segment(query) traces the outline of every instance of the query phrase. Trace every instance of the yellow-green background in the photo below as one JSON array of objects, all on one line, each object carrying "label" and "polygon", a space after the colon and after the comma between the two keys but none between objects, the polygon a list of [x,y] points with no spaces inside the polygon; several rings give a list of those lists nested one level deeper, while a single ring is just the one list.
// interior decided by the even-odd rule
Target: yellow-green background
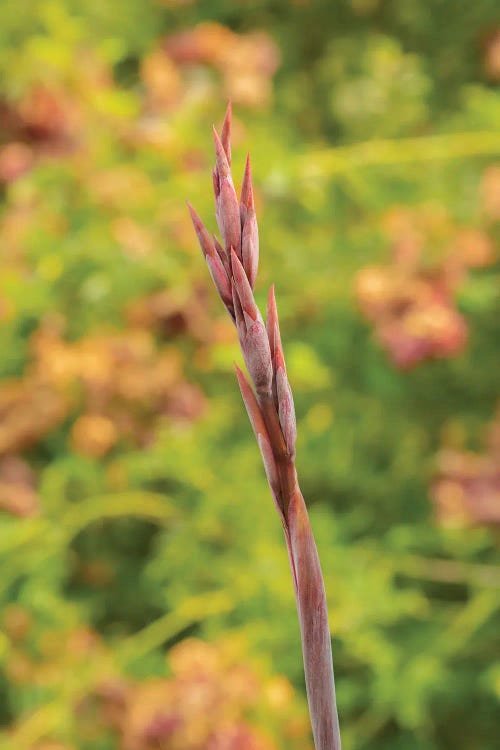
[{"label": "yellow-green background", "polygon": [[[498,578],[494,565],[498,537],[489,523],[436,516],[433,490],[441,446],[482,455],[498,398],[499,278],[492,254],[455,284],[451,304],[468,326],[468,341],[453,356],[423,360],[408,372],[396,367],[376,339],[356,300],[356,274],[373,265],[394,270],[387,216],[409,215],[423,238],[422,270],[442,269],[461,233],[471,230],[493,247],[498,240],[500,129],[498,5],[494,0],[332,0],[193,1],[187,0],[2,0],[0,11],[0,493],[0,747],[12,750],[229,750],[310,749],[297,622],[284,542],[233,374],[233,361],[241,361],[234,332],[212,289],[184,204],[188,198],[214,229],[211,189],[211,124],[221,122],[228,96],[234,101],[234,179],[239,183],[247,149],[251,149],[260,225],[261,260],[256,292],[259,303],[275,281],[287,362],[298,414],[298,470],[322,560],[330,610],[339,710],[345,750],[493,750],[499,741]],[[488,497],[498,508],[498,474]]]}]

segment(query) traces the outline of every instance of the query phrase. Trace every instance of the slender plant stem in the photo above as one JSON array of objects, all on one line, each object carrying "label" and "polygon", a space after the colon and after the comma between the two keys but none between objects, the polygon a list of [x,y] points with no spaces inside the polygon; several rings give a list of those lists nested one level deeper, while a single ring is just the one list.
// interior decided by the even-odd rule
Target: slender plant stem
[{"label": "slender plant stem", "polygon": [[219,296],[236,326],[243,355],[253,387],[238,367],[237,375],[242,395],[262,456],[269,484],[283,528],[290,562],[300,627],[306,686],[313,734],[316,750],[340,750],[341,746],[335,692],[332,655],[325,588],[317,550],[303,497],[299,488],[295,463],[296,422],[291,387],[287,376],[273,286],[269,293],[266,325],[252,295],[258,268],[259,244],[249,157],[247,160],[240,199],[236,197],[231,172],[231,109],[229,105],[220,136],[214,131],[216,166],[213,173],[216,215],[222,242],[212,237],[193,208],[189,207],[195,231]]}]

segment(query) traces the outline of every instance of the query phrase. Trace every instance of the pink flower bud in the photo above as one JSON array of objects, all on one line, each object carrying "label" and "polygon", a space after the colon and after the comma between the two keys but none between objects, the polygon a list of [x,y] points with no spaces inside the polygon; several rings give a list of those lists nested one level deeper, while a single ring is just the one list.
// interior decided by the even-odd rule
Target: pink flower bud
[{"label": "pink flower bud", "polygon": [[250,155],[247,154],[246,164],[245,169],[241,191],[240,206],[240,210],[241,226],[243,227],[245,223],[247,213],[249,208],[254,208],[253,190],[250,161]]},{"label": "pink flower bud", "polygon": [[223,242],[225,248],[228,253],[231,247],[235,250],[237,255],[241,260],[241,232],[239,224],[239,215],[237,209],[236,194],[233,187],[227,180],[223,180],[221,184],[219,197],[216,202],[216,217],[218,226]]},{"label": "pink flower bud", "polygon": [[264,325],[260,320],[256,320],[249,327],[244,338],[240,342],[243,354],[248,371],[259,395],[267,395],[271,396],[272,390],[272,379],[273,375],[269,343]]},{"label": "pink flower bud", "polygon": [[239,259],[233,251],[231,254],[231,262],[234,282],[242,308],[244,314],[248,320],[248,326],[255,320],[260,320],[262,323],[262,318],[255,302],[251,286],[243,267]]},{"label": "pink flower bud", "polygon": [[278,350],[282,353],[282,349],[277,309],[275,297],[274,284],[270,288],[268,299],[267,310],[267,328],[273,363],[273,368],[276,369],[275,362],[276,351]]},{"label": "pink flower bud", "polygon": [[254,288],[258,269],[259,251],[259,241],[257,220],[254,208],[249,208],[246,217],[242,233],[242,258],[243,266],[252,289]]},{"label": "pink flower bud", "polygon": [[227,179],[220,179],[220,191],[219,196],[216,201],[216,216],[219,229],[226,251],[229,252],[229,248],[233,248],[240,259],[241,257],[241,230],[238,204],[233,184]]},{"label": "pink flower bud", "polygon": [[238,201],[232,180],[230,168],[224,148],[218,135],[214,128],[214,139],[216,155],[216,177],[214,177],[214,189],[216,201],[216,218],[226,251],[233,247],[238,256],[241,257],[241,227]]},{"label": "pink flower bud", "polygon": [[278,358],[286,372],[282,348],[277,309],[274,291],[274,285],[272,285],[269,293],[267,309],[267,328],[270,345],[274,375],[273,380],[273,398],[277,411],[279,408],[276,384],[277,358]]},{"label": "pink flower bud", "polygon": [[213,127],[213,136],[215,149],[216,163],[216,169],[220,183],[225,179],[233,180],[232,179],[230,167],[224,147],[215,127]]},{"label": "pink flower bud", "polygon": [[284,368],[280,366],[276,373],[276,393],[278,405],[278,411],[279,419],[288,453],[292,458],[295,454],[295,446],[297,430],[293,397],[290,385]]}]

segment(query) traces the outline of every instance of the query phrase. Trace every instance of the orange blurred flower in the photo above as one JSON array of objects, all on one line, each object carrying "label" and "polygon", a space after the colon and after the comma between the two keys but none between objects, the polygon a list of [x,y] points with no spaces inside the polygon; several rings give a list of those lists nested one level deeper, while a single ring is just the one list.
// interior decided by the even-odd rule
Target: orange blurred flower
[{"label": "orange blurred flower", "polygon": [[20,142],[15,141],[3,146],[0,150],[0,182],[12,182],[29,170],[33,162],[33,152],[29,146]]},{"label": "orange blurred flower", "polygon": [[0,508],[20,517],[26,517],[38,514],[39,510],[39,498],[36,491],[34,475],[29,466],[24,460],[17,456],[5,456],[0,462]]},{"label": "orange blurred flower", "polygon": [[467,324],[456,308],[454,296],[456,290],[467,277],[469,269],[487,266],[495,262],[496,254],[492,239],[482,229],[457,227],[442,209],[432,206],[418,210],[394,208],[384,217],[382,225],[391,242],[393,262],[385,267],[368,267],[361,270],[356,277],[355,290],[356,299],[365,317],[374,324],[376,338],[387,351],[392,361],[400,368],[409,368],[426,359],[453,356],[465,346],[467,339]]},{"label": "orange blurred flower", "polygon": [[99,415],[82,415],[74,424],[72,430],[72,441],[74,449],[78,452],[95,458],[100,457],[107,453],[113,446],[117,439],[117,431],[115,426],[111,420]]},{"label": "orange blurred flower", "polygon": [[272,78],[280,63],[280,53],[277,45],[266,32],[254,32],[246,34],[239,34],[220,24],[214,23],[201,23],[193,29],[172,35],[165,40],[165,48],[170,58],[180,65],[203,64],[210,65],[222,73],[226,96],[238,103],[256,107],[267,105],[272,97]]},{"label": "orange blurred flower", "polygon": [[486,169],[482,176],[481,191],[482,203],[484,212],[487,218],[493,221],[500,221],[500,165],[492,165]]},{"label": "orange blurred flower", "polygon": [[169,109],[178,104],[182,89],[182,83],[180,74],[178,68],[170,57],[161,49],[156,49],[148,54],[143,60],[141,66],[141,77],[146,87],[150,106],[154,109]]},{"label": "orange blurred flower", "polygon": [[0,387],[0,455],[26,449],[35,443],[42,437],[63,421],[67,413],[68,405],[64,395],[58,392],[46,382],[37,378],[30,377],[19,381],[5,381]]},{"label": "orange blurred flower", "polygon": [[500,525],[500,409],[488,429],[484,454],[468,452],[448,447],[443,448],[437,459],[437,474],[431,489],[431,496],[435,506],[438,519],[442,524],[449,526]]}]

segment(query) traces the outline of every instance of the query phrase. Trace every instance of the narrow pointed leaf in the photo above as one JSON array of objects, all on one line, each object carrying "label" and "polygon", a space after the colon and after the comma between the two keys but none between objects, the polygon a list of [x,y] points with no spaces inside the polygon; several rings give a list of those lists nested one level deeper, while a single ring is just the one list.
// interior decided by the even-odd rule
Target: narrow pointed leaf
[{"label": "narrow pointed leaf", "polygon": [[239,367],[235,365],[237,377],[241,393],[251,425],[260,448],[268,480],[276,506],[285,529],[286,527],[280,490],[278,470],[276,465],[267,431],[260,408],[254,393],[247,379]]},{"label": "narrow pointed leaf", "polygon": [[259,250],[259,238],[257,220],[254,208],[249,208],[246,217],[242,232],[242,263],[250,285],[252,289],[254,288],[258,270]]},{"label": "narrow pointed leaf", "polygon": [[263,461],[267,479],[276,505],[281,515],[283,515],[283,512],[281,504],[281,496],[279,476],[272,450],[268,438],[259,433],[257,436],[257,440]]},{"label": "narrow pointed leaf", "polygon": [[236,373],[241,393],[255,436],[259,434],[263,435],[267,437],[267,429],[258,403],[252,388],[250,384],[241,369],[236,364],[235,367]]},{"label": "narrow pointed leaf", "polygon": [[215,167],[212,171],[212,181],[213,185],[214,195],[216,201],[216,203],[220,193],[220,185],[219,176],[216,168]]},{"label": "narrow pointed leaf", "polygon": [[236,286],[233,279],[232,284],[232,294],[233,306],[235,318],[235,322],[237,330],[240,343],[240,345],[246,334],[247,330],[247,326],[245,318]]},{"label": "narrow pointed leaf", "polygon": [[228,275],[228,278],[231,278],[232,273],[230,264],[229,257],[225,250],[220,243],[215,234],[213,234],[212,237],[215,248],[218,254],[222,261]]},{"label": "narrow pointed leaf", "polygon": [[215,246],[209,233],[198,214],[188,201],[187,205],[196,234],[202,251],[205,256],[215,254]]}]

